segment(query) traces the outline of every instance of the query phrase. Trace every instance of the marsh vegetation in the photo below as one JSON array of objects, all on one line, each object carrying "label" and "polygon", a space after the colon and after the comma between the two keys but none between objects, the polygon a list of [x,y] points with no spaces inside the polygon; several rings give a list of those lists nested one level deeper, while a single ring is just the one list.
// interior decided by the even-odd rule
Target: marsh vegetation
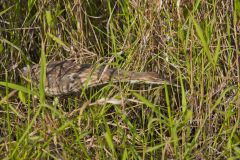
[{"label": "marsh vegetation", "polygon": [[[0,0],[0,138],[0,159],[7,159],[175,159],[240,159],[240,132],[239,128],[240,114],[240,97],[239,89],[240,79],[239,34],[240,28],[239,24],[240,2],[228,0],[199,0],[193,1],[181,0],[171,1],[153,0],[81,0],[50,0],[46,1],[28,0]],[[83,89],[81,93],[65,97],[47,97],[44,92],[44,70],[48,61],[74,59],[81,63],[100,64],[104,63],[115,68],[141,72],[145,71],[158,73],[160,78],[178,86],[160,85],[141,85],[136,86],[126,83],[115,84],[111,83],[97,88]],[[24,81],[19,73],[19,69],[35,64],[41,64],[41,80],[40,87],[34,89],[30,82]],[[113,104],[111,100],[120,100],[119,104]],[[108,103],[104,103],[103,99],[109,99]]]}]

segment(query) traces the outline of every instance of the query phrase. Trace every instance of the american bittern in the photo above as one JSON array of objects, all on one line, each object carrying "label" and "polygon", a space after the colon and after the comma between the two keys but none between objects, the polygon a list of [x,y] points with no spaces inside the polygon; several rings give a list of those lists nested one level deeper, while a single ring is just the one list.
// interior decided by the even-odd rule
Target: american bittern
[{"label": "american bittern", "polygon": [[[98,67],[90,64],[79,64],[72,60],[67,60],[63,61],[57,61],[48,63],[46,69],[46,74],[45,91],[46,95],[51,96],[59,96],[66,95],[78,92],[84,87],[92,87],[109,83],[110,81],[114,83],[115,82],[124,82],[137,83],[142,82],[150,84],[164,84],[164,81],[158,78],[158,74],[153,72],[138,72],[118,70],[114,68],[107,68],[106,66],[102,66]],[[38,85],[40,80],[40,65],[37,64],[30,67],[29,71],[27,67],[24,67],[23,72],[23,77],[27,77],[30,73],[32,81],[34,85]]]}]

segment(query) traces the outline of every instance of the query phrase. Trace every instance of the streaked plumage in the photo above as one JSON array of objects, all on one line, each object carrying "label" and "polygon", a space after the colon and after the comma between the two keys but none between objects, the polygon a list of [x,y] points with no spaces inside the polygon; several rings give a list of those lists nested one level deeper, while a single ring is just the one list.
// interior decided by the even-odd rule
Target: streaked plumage
[{"label": "streaked plumage", "polygon": [[[118,70],[114,68],[107,68],[103,66],[98,67],[90,64],[80,64],[72,60],[67,60],[63,61],[57,61],[48,63],[46,69],[46,74],[45,91],[48,96],[59,96],[66,95],[78,92],[85,86],[87,87],[91,87],[109,83],[110,81],[115,82],[124,82],[137,83],[141,82],[153,84],[164,84],[164,81],[158,78],[158,74],[151,72],[137,72]],[[27,67],[24,67],[23,72],[23,76],[26,77],[29,73],[31,76],[31,78],[34,85],[39,85],[40,75],[40,65],[34,65],[30,67],[30,71],[28,71]]]}]

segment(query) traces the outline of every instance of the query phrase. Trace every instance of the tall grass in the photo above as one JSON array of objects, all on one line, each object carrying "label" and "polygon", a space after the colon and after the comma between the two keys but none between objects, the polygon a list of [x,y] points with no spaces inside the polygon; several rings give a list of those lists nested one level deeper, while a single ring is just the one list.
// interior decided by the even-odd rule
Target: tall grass
[{"label": "tall grass", "polygon": [[[174,159],[240,159],[239,122],[239,80],[239,15],[240,1],[222,1],[163,1],[159,0],[147,1],[112,1],[108,0],[102,1],[65,1],[52,0],[46,1],[25,0],[19,1],[10,0],[0,2],[0,106],[0,159],[7,159]],[[102,87],[88,89],[84,87],[81,93],[67,97],[45,97],[44,89],[46,74],[46,65],[49,60],[75,59],[81,63],[106,64],[112,67],[126,70],[158,72],[161,78],[171,82],[173,86],[162,85],[156,86],[144,85],[134,86],[127,84],[109,84]],[[34,87],[30,82],[22,81],[19,69],[36,63],[41,64],[41,78],[39,87]],[[103,99],[112,99],[120,102],[120,105],[108,103],[97,103]]]}]

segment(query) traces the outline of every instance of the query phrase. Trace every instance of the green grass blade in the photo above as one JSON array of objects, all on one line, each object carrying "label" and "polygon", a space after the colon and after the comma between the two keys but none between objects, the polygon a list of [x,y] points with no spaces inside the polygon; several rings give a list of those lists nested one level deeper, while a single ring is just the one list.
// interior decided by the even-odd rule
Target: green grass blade
[{"label": "green grass blade", "polygon": [[135,92],[132,92],[133,95],[146,105],[154,111],[155,111],[155,106],[145,98],[139,94]]},{"label": "green grass blade", "polygon": [[51,11],[46,11],[45,13],[48,26],[52,27],[53,25],[53,19],[51,13]]},{"label": "green grass blade", "polygon": [[201,28],[193,17],[191,17],[193,23],[195,27],[197,34],[200,39],[202,46],[203,47],[205,52],[207,56],[209,61],[210,61],[210,63],[214,64],[214,62],[210,51],[209,46],[207,43],[206,38],[205,40],[204,34]]},{"label": "green grass blade", "polygon": [[192,151],[196,143],[198,138],[199,138],[200,134],[203,130],[202,130],[206,122],[210,115],[216,108],[220,103],[221,105],[221,102],[225,95],[230,91],[236,88],[235,86],[231,86],[233,87],[229,87],[224,90],[216,101],[213,105],[213,106],[208,114],[201,123],[201,124],[196,133],[191,143],[191,144],[186,151],[184,155],[185,155],[185,158],[188,154],[188,153]]},{"label": "green grass blade", "polygon": [[112,138],[112,135],[109,127],[104,117],[103,116],[103,120],[105,125],[106,130],[105,137],[107,143],[113,154],[114,157],[116,154],[116,153],[114,145]]},{"label": "green grass blade", "polygon": [[187,109],[187,102],[186,98],[185,89],[183,83],[182,76],[180,72],[180,81],[181,87],[182,101],[182,111],[184,114]]},{"label": "green grass blade", "polygon": [[61,40],[57,37],[50,33],[47,33],[48,36],[54,41],[65,48],[65,49],[70,50],[68,46]]},{"label": "green grass blade", "polygon": [[123,153],[122,158],[121,160],[127,160],[128,158],[128,153],[126,148],[125,148]]},{"label": "green grass blade", "polygon": [[218,36],[218,40],[215,52],[214,57],[214,64],[216,65],[218,61],[219,56],[221,52],[220,50],[221,48],[221,40]]},{"label": "green grass blade", "polygon": [[177,133],[177,129],[175,124],[173,120],[172,113],[172,111],[169,97],[168,88],[165,82],[164,84],[165,92],[166,100],[168,115],[169,128],[171,135],[171,137],[173,141],[174,147],[174,152],[177,153],[178,139]]},{"label": "green grass blade", "polygon": [[44,43],[42,43],[41,55],[40,72],[40,85],[39,89],[40,95],[40,102],[42,105],[45,104],[45,89],[46,73],[46,60],[44,48]]},{"label": "green grass blade", "polygon": [[163,147],[164,146],[166,145],[164,144],[160,144],[156,145],[152,147],[148,147],[146,151],[146,153],[156,151],[154,150],[158,150],[158,149]]},{"label": "green grass blade", "polygon": [[31,91],[27,88],[17,84],[4,82],[0,82],[0,86],[2,86],[10,88],[16,90],[21,91],[25,93],[32,94],[37,94],[35,92]]},{"label": "green grass blade", "polygon": [[35,114],[30,123],[26,129],[26,130],[18,141],[17,141],[14,149],[11,153],[10,159],[12,159],[12,157],[14,157],[16,152],[19,148],[19,146],[25,139],[25,138],[36,121],[36,120],[39,115],[41,110],[42,110],[43,106],[41,105]]},{"label": "green grass blade", "polygon": [[0,12],[0,16],[1,16],[14,7],[16,6],[14,5],[13,5],[8,8]]}]

